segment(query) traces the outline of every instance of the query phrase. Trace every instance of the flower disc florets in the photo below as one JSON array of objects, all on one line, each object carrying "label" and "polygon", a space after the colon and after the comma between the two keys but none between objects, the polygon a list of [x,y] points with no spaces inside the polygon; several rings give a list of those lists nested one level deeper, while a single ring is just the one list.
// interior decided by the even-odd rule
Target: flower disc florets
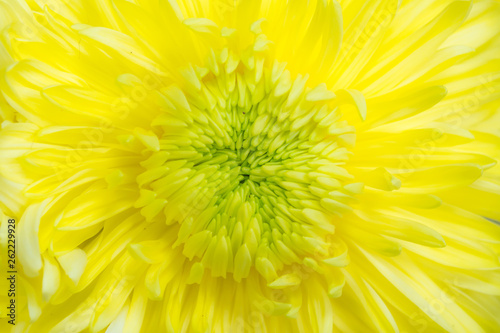
[{"label": "flower disc florets", "polygon": [[[137,178],[141,191],[141,196],[135,205],[147,219],[152,219],[163,211],[167,224],[179,223],[178,235],[173,246],[183,245],[183,254],[193,262],[192,281],[201,279],[205,268],[214,277],[231,275],[237,282],[246,277],[254,267],[273,286],[300,282],[300,276],[282,277],[292,264],[309,265],[322,272],[325,265],[340,266],[347,264],[346,248],[338,238],[333,238],[335,231],[334,220],[350,209],[348,204],[362,188],[343,167],[350,155],[349,149],[355,142],[355,129],[344,121],[337,107],[347,102],[321,84],[313,87],[308,86],[308,77],[300,75],[293,81],[285,64],[267,61],[265,52],[256,52],[257,43],[244,56],[226,48],[221,51],[212,51],[207,66],[193,69],[184,87],[173,85],[158,89],[169,105],[168,109],[151,123],[152,132],[143,134],[143,141],[151,142],[149,159],[141,164],[147,170]],[[342,91],[339,95],[351,97],[351,92]]]}]

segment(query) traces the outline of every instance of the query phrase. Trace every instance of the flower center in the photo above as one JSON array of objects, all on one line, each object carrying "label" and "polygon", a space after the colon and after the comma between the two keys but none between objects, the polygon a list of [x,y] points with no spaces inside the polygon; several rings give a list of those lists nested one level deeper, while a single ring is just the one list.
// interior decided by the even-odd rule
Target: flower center
[{"label": "flower center", "polygon": [[269,64],[262,58],[255,57],[252,66],[224,51],[213,59],[211,68],[193,70],[185,87],[172,86],[161,90],[165,100],[165,114],[152,122],[158,136],[159,148],[143,165],[147,170],[137,178],[141,189],[141,196],[136,204],[146,218],[152,219],[163,210],[167,224],[179,223],[177,239],[173,246],[183,246],[183,253],[201,269],[209,269],[212,275],[225,277],[229,272],[237,282],[247,276],[253,267],[271,283],[278,277],[277,273],[296,263],[318,267],[317,261],[337,255],[340,247],[327,240],[335,231],[335,222],[361,187],[343,167],[350,154],[348,149],[354,142],[354,129],[341,119],[338,97],[323,85],[307,87],[307,77],[299,76],[292,81],[290,72],[280,63]]}]

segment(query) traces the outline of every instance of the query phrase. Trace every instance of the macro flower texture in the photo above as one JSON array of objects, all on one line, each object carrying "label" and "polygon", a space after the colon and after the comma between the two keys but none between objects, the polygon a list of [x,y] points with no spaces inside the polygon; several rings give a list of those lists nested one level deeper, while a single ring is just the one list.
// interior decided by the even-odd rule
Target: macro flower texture
[{"label": "macro flower texture", "polygon": [[44,333],[205,333],[218,332],[319,333],[342,332],[461,333],[500,332],[500,98],[500,1],[491,0],[0,0],[0,174],[1,232],[0,331]]}]

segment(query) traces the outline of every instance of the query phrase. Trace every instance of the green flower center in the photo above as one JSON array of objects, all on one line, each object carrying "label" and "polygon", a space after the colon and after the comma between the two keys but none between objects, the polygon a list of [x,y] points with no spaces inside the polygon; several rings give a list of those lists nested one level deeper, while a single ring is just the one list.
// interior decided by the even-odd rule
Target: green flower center
[{"label": "green flower center", "polygon": [[162,90],[168,106],[165,114],[153,122],[153,127],[160,130],[159,147],[143,165],[147,170],[137,178],[142,190],[137,204],[146,218],[152,219],[163,209],[167,224],[179,223],[178,236],[174,246],[183,246],[183,254],[203,267],[210,269],[212,276],[224,276],[231,272],[237,281],[247,276],[253,265],[270,282],[277,278],[276,273],[294,263],[314,262],[332,256],[331,243],[325,240],[335,232],[334,222],[348,206],[353,194],[360,192],[360,186],[343,167],[350,155],[348,148],[354,143],[354,129],[341,119],[337,96],[323,85],[307,88],[307,77],[298,76],[293,82],[290,73],[282,63],[267,64],[264,59],[256,59],[253,67],[233,59],[236,64],[228,65],[232,54],[216,56],[216,69],[197,69],[197,75],[186,80],[186,87],[169,87]]}]

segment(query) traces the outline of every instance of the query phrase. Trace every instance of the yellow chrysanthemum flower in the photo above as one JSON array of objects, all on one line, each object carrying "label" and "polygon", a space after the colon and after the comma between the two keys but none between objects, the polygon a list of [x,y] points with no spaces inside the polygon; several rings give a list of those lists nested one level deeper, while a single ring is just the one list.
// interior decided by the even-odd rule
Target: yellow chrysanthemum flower
[{"label": "yellow chrysanthemum flower", "polygon": [[[500,228],[494,221],[500,221],[500,77],[500,2],[492,0],[311,0],[0,0],[0,135],[1,265],[15,281],[15,296],[6,295],[12,281],[2,277],[0,303],[1,331],[45,333],[108,332],[144,333],[277,332],[500,332]],[[9,245],[16,242],[15,257]]]}]

